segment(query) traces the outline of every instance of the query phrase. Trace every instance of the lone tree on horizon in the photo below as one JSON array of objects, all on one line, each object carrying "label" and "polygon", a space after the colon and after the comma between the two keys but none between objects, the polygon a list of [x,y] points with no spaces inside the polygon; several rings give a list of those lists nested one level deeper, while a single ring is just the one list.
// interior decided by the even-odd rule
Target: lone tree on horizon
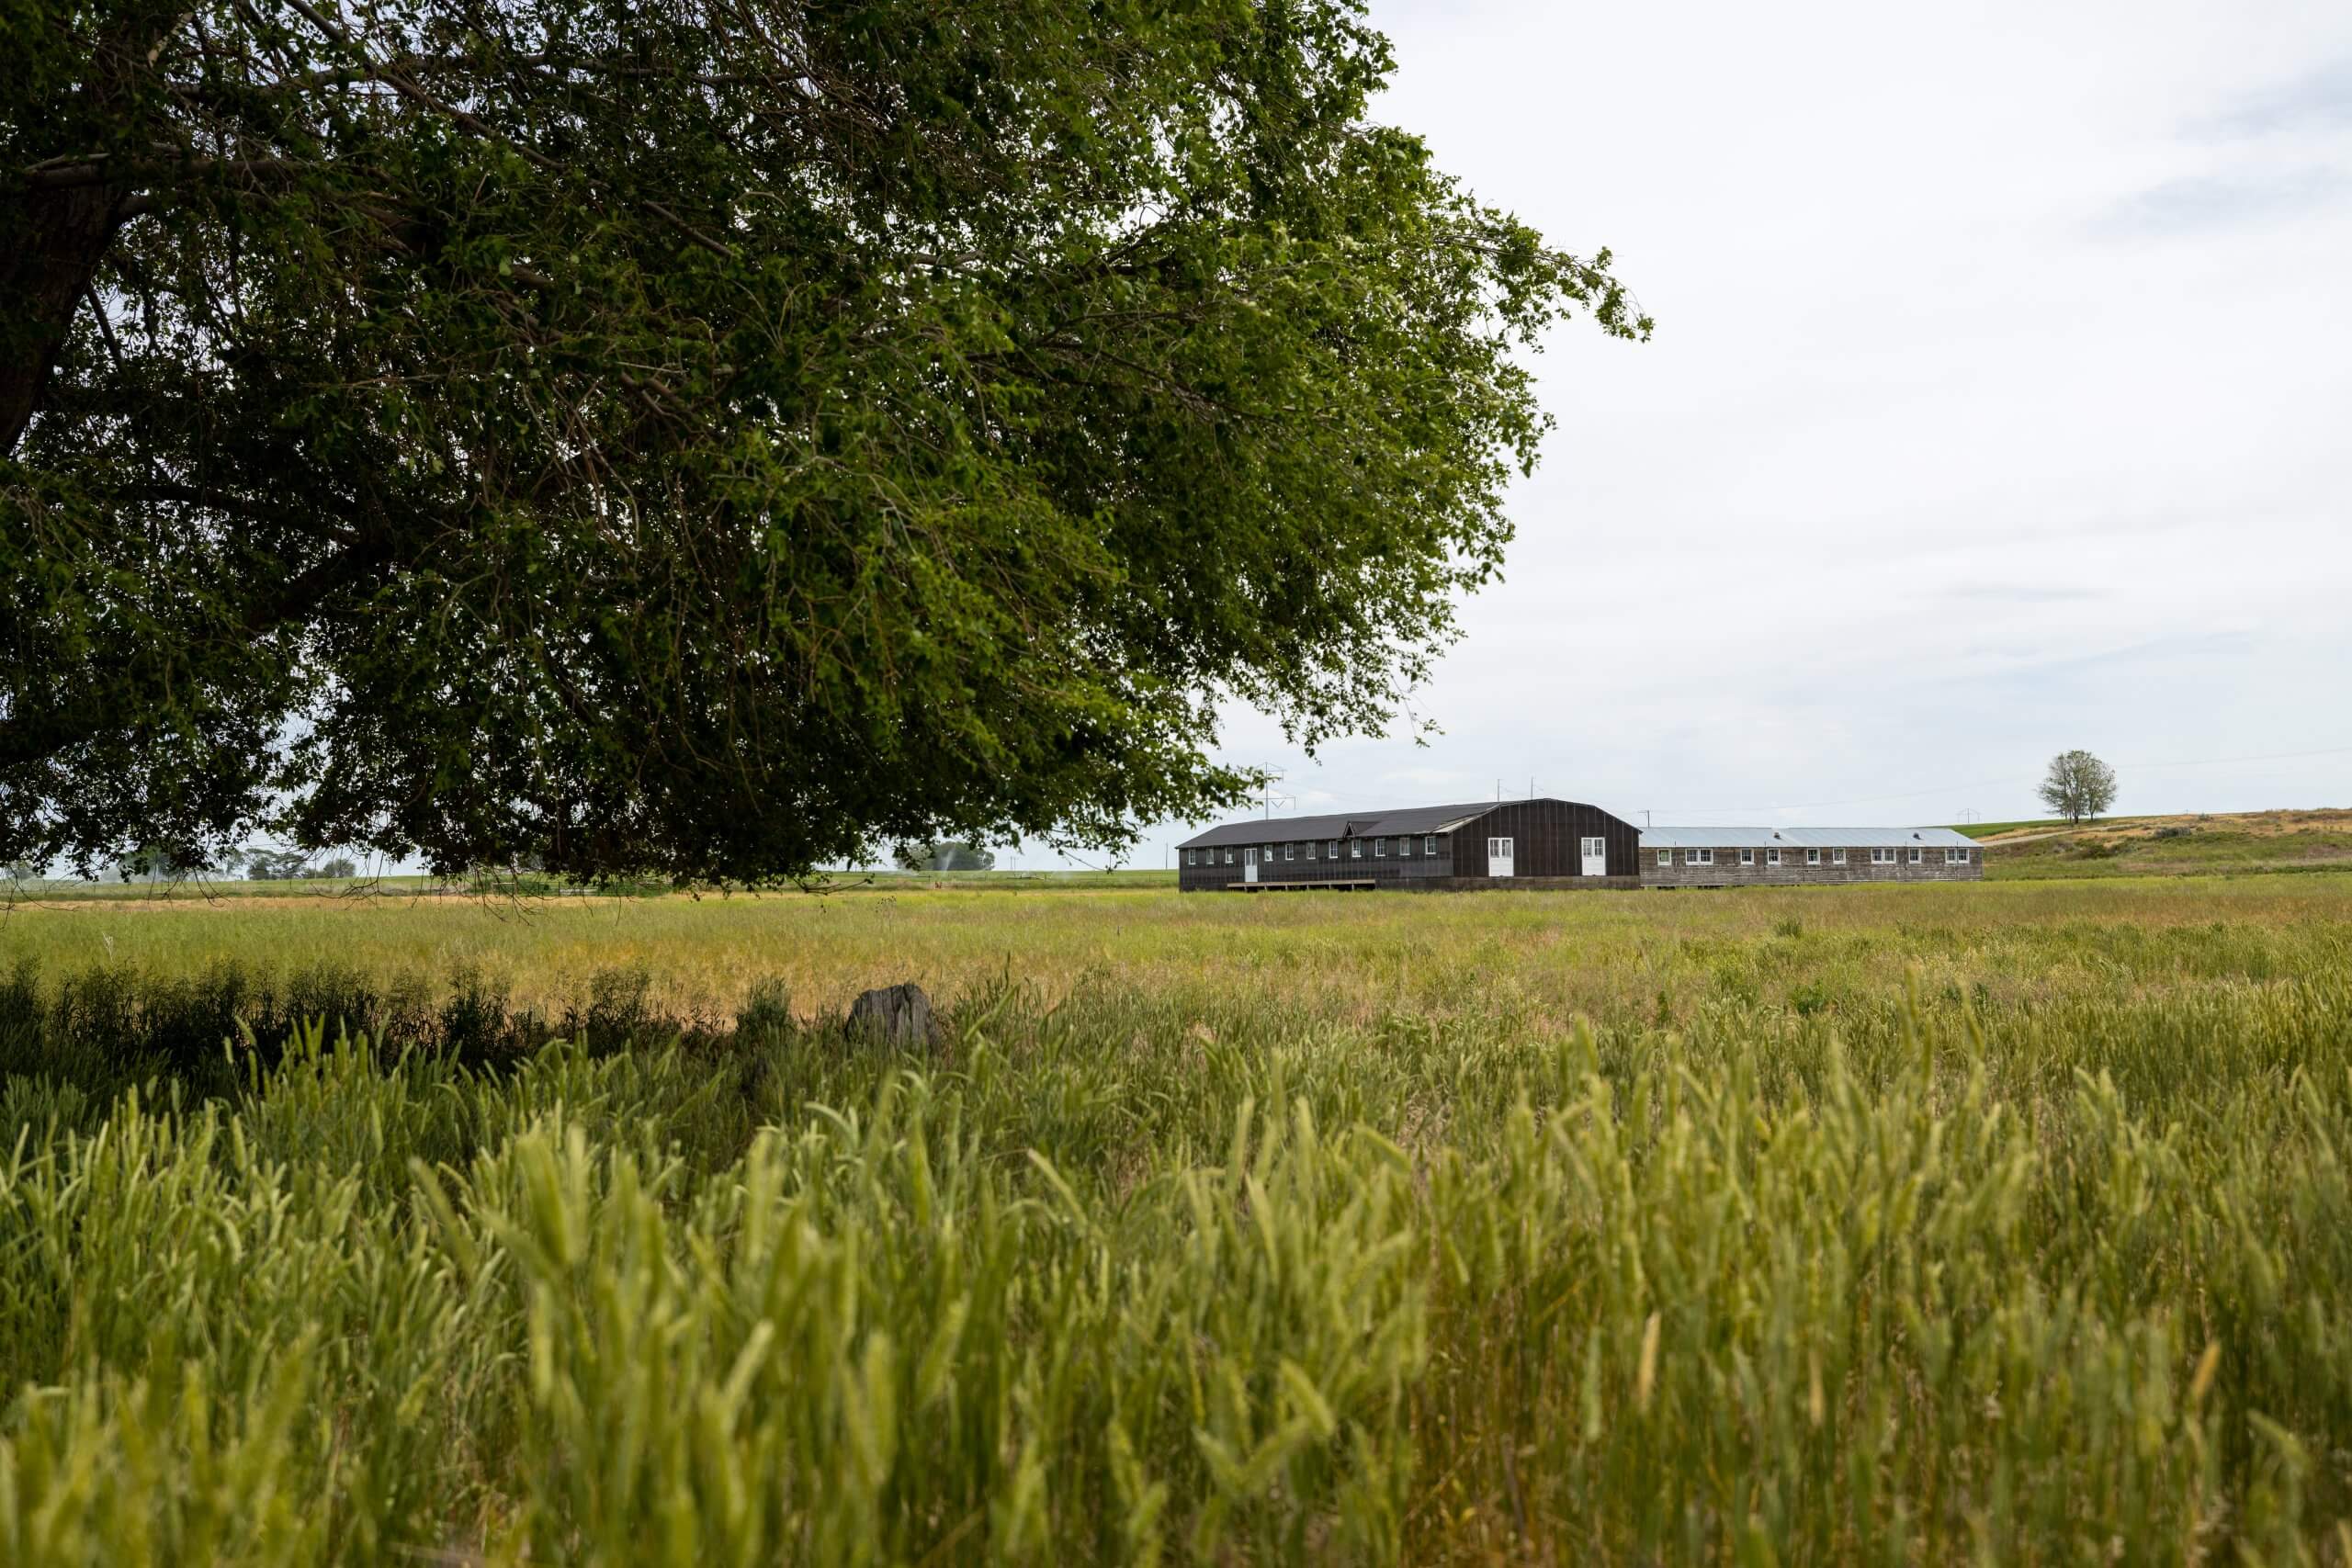
[{"label": "lone tree on horizon", "polygon": [[1209,761],[1219,704],[1251,703],[1303,746],[1381,728],[1455,633],[1458,601],[1498,575],[1512,531],[1501,498],[1548,428],[1521,355],[1572,312],[1624,339],[1649,332],[1602,251],[1569,255],[1436,168],[1419,139],[1372,118],[1391,47],[1349,0],[1173,6],[1134,0],[892,0],[840,7],[801,0],[129,1],[16,9],[0,101],[0,859],[91,864],[146,843],[201,868],[254,832],[423,861],[438,874],[534,861],[551,873],[756,884],[869,861],[897,843],[1035,838],[1116,854],[1151,820],[1201,817],[1248,797],[1261,772]]},{"label": "lone tree on horizon", "polygon": [[2114,770],[2089,752],[2076,748],[2053,757],[2038,794],[2053,813],[2064,817],[2071,826],[2088,818],[2094,820],[2112,804],[2118,789]]}]

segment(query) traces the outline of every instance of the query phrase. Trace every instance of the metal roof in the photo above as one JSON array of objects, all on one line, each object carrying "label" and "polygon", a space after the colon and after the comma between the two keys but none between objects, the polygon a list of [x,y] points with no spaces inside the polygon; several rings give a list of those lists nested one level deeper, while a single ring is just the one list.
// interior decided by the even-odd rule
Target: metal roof
[{"label": "metal roof", "polygon": [[1216,827],[1182,842],[1178,848],[1272,843],[1374,836],[1406,836],[1449,832],[1503,806],[1522,804],[1517,801],[1482,802],[1279,818],[1246,819]]},{"label": "metal roof", "polygon": [[1644,849],[1679,848],[1752,848],[1786,847],[1860,848],[1919,846],[1928,847],[1962,847],[1976,842],[1953,829],[1940,827],[1662,827],[1642,829],[1640,842]]}]

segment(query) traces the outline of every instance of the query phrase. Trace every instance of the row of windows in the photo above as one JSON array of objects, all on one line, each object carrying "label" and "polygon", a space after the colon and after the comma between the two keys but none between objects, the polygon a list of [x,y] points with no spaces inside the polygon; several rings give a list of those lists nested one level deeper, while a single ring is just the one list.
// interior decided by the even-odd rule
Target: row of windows
[{"label": "row of windows", "polygon": [[[1804,863],[1813,866],[1823,865],[1825,852],[1830,858],[1827,864],[1846,865],[1849,854],[1846,849],[1806,848]],[[1682,851],[1684,865],[1711,866],[1715,863],[1713,848],[1694,848]],[[1872,864],[1898,864],[1898,848],[1883,845],[1871,850]],[[1971,863],[1972,851],[1965,847],[1946,848],[1943,861],[1948,864],[1963,864]],[[1782,865],[1782,850],[1773,846],[1763,851],[1766,866]],[[1662,847],[1656,852],[1657,866],[1666,867],[1675,864],[1675,851]],[[1756,865],[1758,851],[1752,847],[1738,850],[1739,864],[1748,866]],[[1921,846],[1907,846],[1908,863],[1923,864],[1924,850]]]},{"label": "row of windows", "polygon": [[1276,861],[1365,859],[1369,843],[1371,859],[1390,859],[1390,846],[1394,843],[1397,858],[1413,858],[1417,840],[1423,857],[1437,856],[1443,835],[1428,835],[1418,839],[1408,837],[1287,842],[1276,845],[1238,847],[1232,846],[1186,849],[1185,865],[1236,864],[1237,859],[1255,856],[1258,863],[1271,863]]}]

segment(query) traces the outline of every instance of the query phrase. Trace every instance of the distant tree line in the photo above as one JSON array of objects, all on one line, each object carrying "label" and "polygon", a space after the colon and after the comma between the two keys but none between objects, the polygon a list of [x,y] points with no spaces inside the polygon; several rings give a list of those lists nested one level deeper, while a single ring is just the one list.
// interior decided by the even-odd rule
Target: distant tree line
[{"label": "distant tree line", "polygon": [[895,852],[894,860],[900,869],[913,873],[992,870],[995,865],[995,857],[992,852],[967,840],[942,840],[918,844],[902,845]]},{"label": "distant tree line", "polygon": [[230,878],[240,876],[252,881],[278,881],[351,878],[358,874],[352,858],[339,854],[320,860],[304,852],[257,847],[229,851],[218,856],[214,866],[199,867],[184,863],[167,851],[150,846],[119,862],[116,872],[121,881],[176,881],[197,874]]}]

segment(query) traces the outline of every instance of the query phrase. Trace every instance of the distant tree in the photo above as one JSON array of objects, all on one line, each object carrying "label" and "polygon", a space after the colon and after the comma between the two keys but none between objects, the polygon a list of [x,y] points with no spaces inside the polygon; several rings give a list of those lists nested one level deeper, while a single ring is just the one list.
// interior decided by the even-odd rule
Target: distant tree
[{"label": "distant tree", "polygon": [[193,868],[186,865],[170,851],[153,844],[146,844],[117,863],[117,874],[123,882],[141,881],[153,882],[176,880]]},{"label": "distant tree", "polygon": [[1379,726],[1455,634],[1458,600],[1498,575],[1511,531],[1504,497],[1547,428],[1524,352],[1572,312],[1623,338],[1649,331],[1601,252],[1570,254],[1466,190],[1374,102],[1394,59],[1360,0],[1122,1],[406,0],[361,6],[292,0],[14,1],[0,11],[0,856],[96,865],[153,841],[199,865],[266,823],[300,845],[363,847],[451,873],[536,857],[549,874],[760,883],[872,859],[890,843],[1033,834],[1115,853],[1148,821],[1210,814],[1262,782],[1211,753],[1220,705],[1246,701],[1303,745]]},{"label": "distant tree", "polygon": [[967,841],[954,840],[900,846],[894,858],[902,869],[912,872],[959,871],[984,871],[994,869],[994,853]]},{"label": "distant tree", "polygon": [[2118,791],[2115,771],[2092,754],[2077,748],[2053,756],[2039,793],[2045,804],[2056,814],[2064,817],[2070,825],[2094,819],[2112,804]]},{"label": "distant tree", "polygon": [[307,870],[304,874],[311,877],[325,879],[347,879],[356,875],[356,866],[352,860],[345,856],[336,856]]},{"label": "distant tree", "polygon": [[305,875],[308,869],[308,856],[300,851],[256,849],[245,852],[248,877],[256,881],[290,880]]}]

